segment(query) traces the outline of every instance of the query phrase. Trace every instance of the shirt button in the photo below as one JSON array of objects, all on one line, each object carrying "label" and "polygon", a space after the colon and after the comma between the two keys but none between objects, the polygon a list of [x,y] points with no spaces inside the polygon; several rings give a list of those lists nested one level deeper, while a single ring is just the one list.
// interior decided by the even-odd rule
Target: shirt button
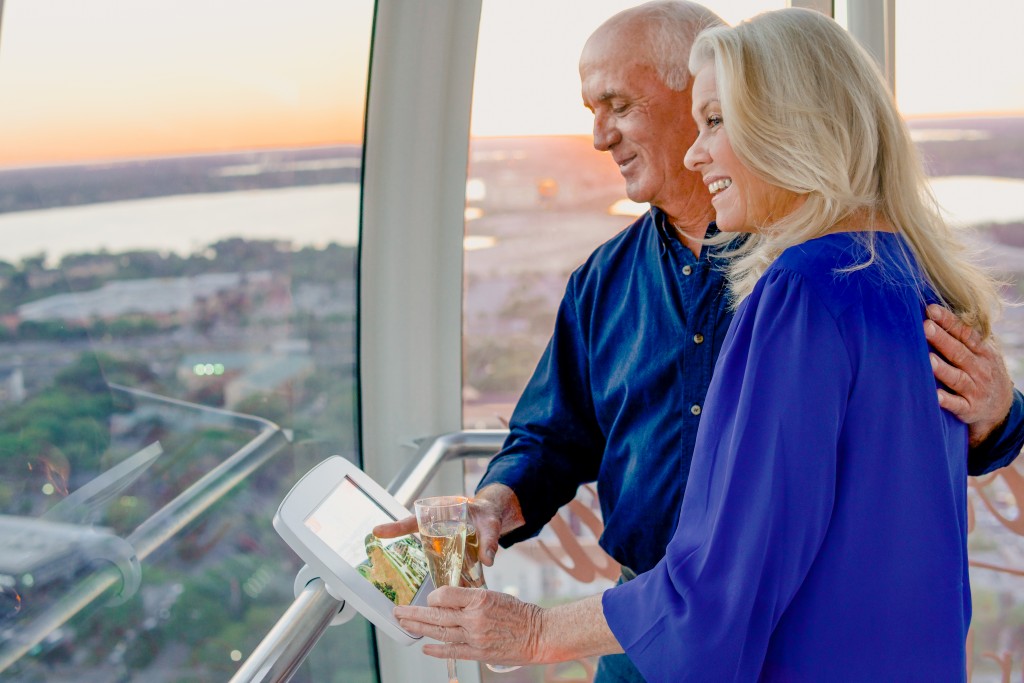
[{"label": "shirt button", "polygon": [[699,344],[703,343],[704,339],[703,335],[699,333],[698,333],[693,336],[693,340],[695,344]]},{"label": "shirt button", "polygon": [[695,404],[691,406],[690,410],[691,414],[695,416],[699,416],[700,415],[702,410],[700,405]]},{"label": "shirt button", "polygon": [[682,273],[687,276],[691,275],[693,271],[692,267],[689,265],[685,265],[682,269]]}]

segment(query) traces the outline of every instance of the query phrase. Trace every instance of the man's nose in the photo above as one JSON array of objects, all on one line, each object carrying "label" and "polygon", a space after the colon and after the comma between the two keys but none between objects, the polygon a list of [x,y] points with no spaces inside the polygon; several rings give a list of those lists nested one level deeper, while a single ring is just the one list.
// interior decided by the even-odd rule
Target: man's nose
[{"label": "man's nose", "polygon": [[596,114],[594,119],[593,134],[593,143],[595,148],[599,151],[607,151],[617,142],[619,137],[618,132],[613,123],[605,115]]}]

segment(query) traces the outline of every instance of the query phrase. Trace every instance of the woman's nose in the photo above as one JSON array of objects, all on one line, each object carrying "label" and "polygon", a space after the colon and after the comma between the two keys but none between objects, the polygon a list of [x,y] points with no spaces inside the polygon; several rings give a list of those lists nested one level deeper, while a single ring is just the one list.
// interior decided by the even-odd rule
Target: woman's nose
[{"label": "woman's nose", "polygon": [[698,171],[703,164],[707,163],[709,158],[701,137],[698,137],[688,150],[684,156],[684,166],[691,171]]}]

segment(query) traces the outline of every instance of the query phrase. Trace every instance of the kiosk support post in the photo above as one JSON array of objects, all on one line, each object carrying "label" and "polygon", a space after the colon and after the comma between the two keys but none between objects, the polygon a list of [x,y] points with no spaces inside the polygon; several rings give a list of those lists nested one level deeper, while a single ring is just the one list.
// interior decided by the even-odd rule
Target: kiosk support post
[{"label": "kiosk support post", "polygon": [[[308,582],[295,600],[231,679],[229,683],[284,683],[289,681],[345,604],[329,594],[323,579],[315,578]],[[504,430],[470,430],[440,435],[422,441],[416,457],[410,463],[386,488],[398,501],[407,507],[426,487],[443,464],[458,459],[492,456],[500,449],[508,433]]]}]

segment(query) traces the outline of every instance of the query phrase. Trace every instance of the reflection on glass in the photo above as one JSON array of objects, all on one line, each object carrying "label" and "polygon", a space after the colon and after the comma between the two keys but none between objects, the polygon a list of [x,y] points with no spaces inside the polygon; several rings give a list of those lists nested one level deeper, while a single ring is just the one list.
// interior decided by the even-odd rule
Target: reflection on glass
[{"label": "reflection on glass", "polygon": [[[330,454],[356,458],[354,353],[355,281],[362,123],[374,2],[318,3],[292,9],[228,0],[211,5],[190,0],[160,13],[147,3],[56,0],[45,9],[25,0],[4,3],[0,86],[7,104],[0,113],[0,456],[0,680],[227,680],[291,603],[297,560],[270,527],[273,510],[302,473]],[[366,621],[356,620],[330,631],[294,680],[377,680]],[[322,89],[310,80],[313,73],[331,83]],[[283,48],[271,59],[268,43]]]}]

